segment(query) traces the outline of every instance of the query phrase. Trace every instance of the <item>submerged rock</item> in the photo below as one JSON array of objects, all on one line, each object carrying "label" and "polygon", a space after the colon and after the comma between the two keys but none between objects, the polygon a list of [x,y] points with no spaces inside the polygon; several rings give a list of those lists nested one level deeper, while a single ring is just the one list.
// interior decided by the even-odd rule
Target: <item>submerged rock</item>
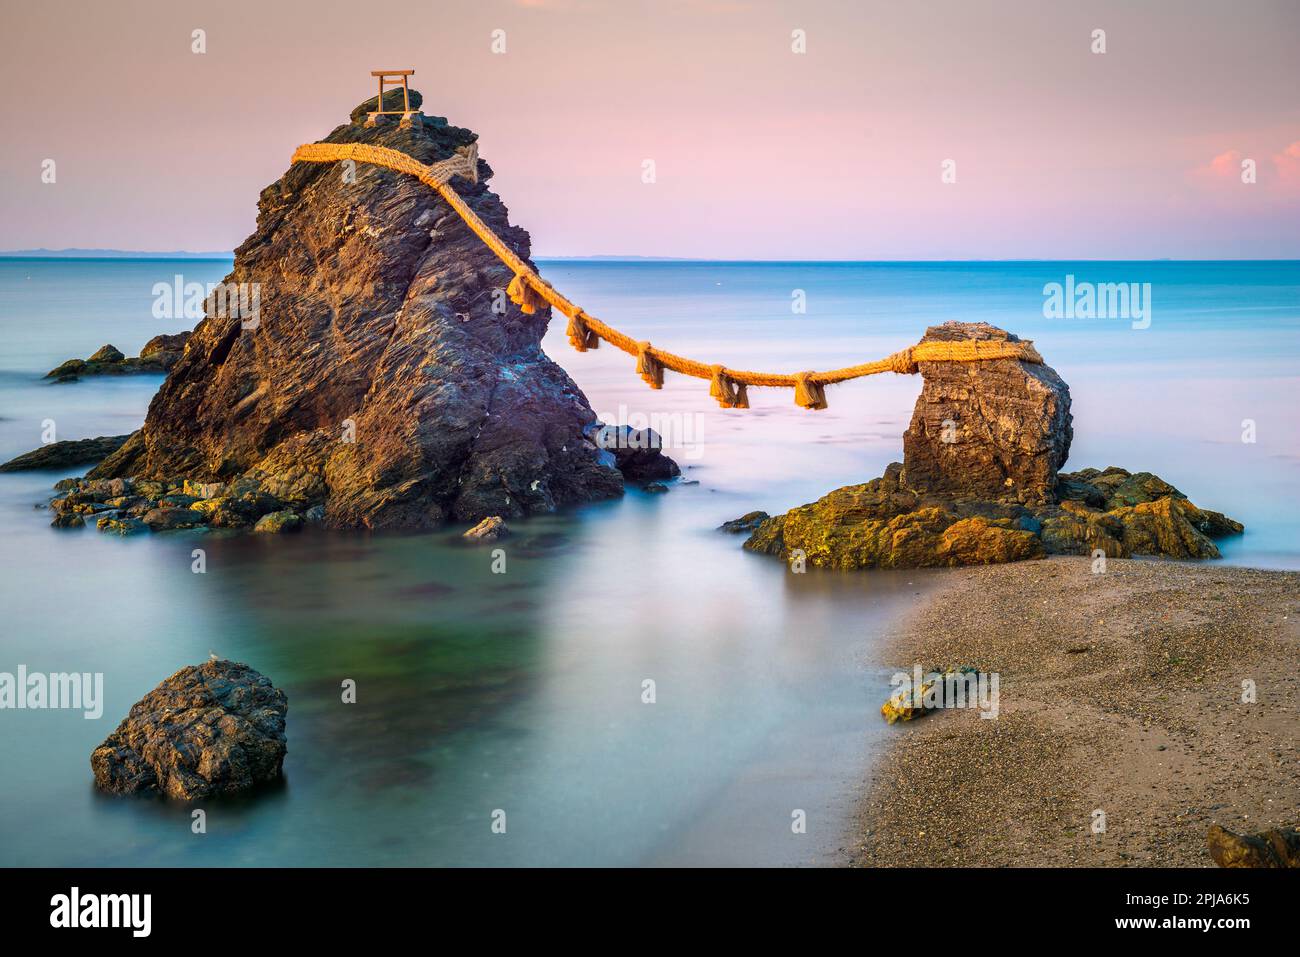
[{"label": "submerged rock", "polygon": [[485,519],[464,533],[462,538],[473,541],[495,541],[509,534],[510,531],[504,519],[499,516],[492,516]]},{"label": "submerged rock", "polygon": [[[1114,467],[1059,475],[1071,442],[1068,387],[1049,367],[1015,359],[970,363],[921,362],[925,383],[904,442],[906,462],[891,464],[880,479],[832,491],[818,501],[760,521],[744,547],[785,558],[801,550],[808,564],[836,568],[898,568],[1002,563],[1052,554],[1154,555],[1181,559],[1219,558],[1213,538],[1240,533],[1244,526],[1217,512],[1200,509],[1173,486],[1148,472],[1133,473]],[[948,323],[928,330],[926,338],[955,339],[967,328],[974,339],[1005,338],[1005,333],[985,324]],[[754,513],[723,526],[743,527]]]},{"label": "submerged rock", "polygon": [[224,660],[216,660],[179,670],[133,706],[119,727],[90,755],[97,788],[116,794],[156,791],[177,800],[194,800],[217,794],[234,794],[279,777],[286,752],[285,723],[288,699],[270,680],[246,665]]},{"label": "submerged rock", "polygon": [[1219,866],[1227,868],[1300,868],[1300,831],[1288,828],[1276,828],[1254,835],[1238,835],[1216,824],[1210,827],[1207,836],[1207,843],[1212,858]]},{"label": "submerged rock", "polygon": [[302,516],[291,510],[279,510],[265,515],[258,519],[253,528],[254,532],[268,534],[281,534],[300,531],[305,523]]},{"label": "submerged rock", "polygon": [[[296,164],[260,195],[256,230],[239,248],[226,287],[258,292],[256,316],[226,314],[214,303],[152,403],[144,427],[89,475],[229,484],[245,480],[301,514],[323,508],[323,523],[332,527],[423,528],[499,515],[507,518],[552,511],[564,505],[618,496],[624,488],[617,461],[585,437],[597,418],[573,380],[540,350],[550,309],[525,314],[503,295],[513,276],[434,191],[410,176],[373,165]],[[354,118],[367,112],[364,104],[325,141],[389,146],[428,164],[475,144],[476,134],[433,116],[407,130],[393,123],[368,128]],[[478,182],[452,181],[465,202],[523,258],[529,256],[529,233],[510,224],[506,207],[486,185],[493,170],[479,159]],[[228,490],[209,514],[218,527],[249,525],[258,520]],[[657,459],[660,471],[677,468]]]},{"label": "submerged rock", "polygon": [[763,522],[771,518],[767,512],[755,510],[748,513],[736,519],[725,522],[718,529],[731,534],[745,532],[751,532],[761,526]]},{"label": "submerged rock", "polygon": [[628,425],[608,425],[598,422],[586,430],[586,435],[596,447],[611,454],[615,464],[626,480],[638,483],[648,483],[675,478],[681,473],[675,461],[662,453],[662,437],[653,429],[635,429]]},{"label": "submerged rock", "polygon": [[64,468],[101,461],[116,452],[131,436],[122,435],[53,442],[27,453],[22,454],[0,466],[0,472]]},{"label": "submerged rock", "polygon": [[171,335],[158,335],[147,342],[137,358],[128,358],[112,344],[106,344],[86,359],[70,359],[48,373],[45,377],[64,382],[75,381],[85,376],[98,375],[117,375],[137,373],[168,373],[184,353],[185,345],[191,333],[182,332]]}]

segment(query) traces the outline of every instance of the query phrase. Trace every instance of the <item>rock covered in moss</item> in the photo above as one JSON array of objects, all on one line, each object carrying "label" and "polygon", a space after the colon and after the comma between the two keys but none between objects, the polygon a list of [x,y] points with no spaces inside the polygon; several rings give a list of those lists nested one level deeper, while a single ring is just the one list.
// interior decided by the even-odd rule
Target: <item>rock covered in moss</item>
[{"label": "rock covered in moss", "polygon": [[1110,557],[1146,555],[1183,559],[1217,558],[1221,554],[1211,538],[1240,533],[1244,527],[1219,513],[1197,508],[1177,489],[1150,473],[1131,474],[1122,469],[1088,470],[1061,477],[1061,486],[1072,498],[1053,503],[1029,505],[1014,502],[923,493],[905,486],[903,466],[894,462],[883,476],[866,484],[837,489],[817,501],[762,521],[744,545],[749,550],[788,558],[795,549],[802,551],[809,565],[837,568],[894,568],[996,564],[1053,554],[1091,554],[1098,549]]},{"label": "rock covered in moss", "polygon": [[902,465],[894,462],[886,470],[885,475],[866,484],[837,489],[815,502],[762,521],[744,545],[749,550],[788,558],[795,549],[803,553],[809,565],[837,568],[902,568],[996,563],[1044,555],[1044,550],[1023,507],[1006,504],[955,500],[921,494],[902,485]]},{"label": "rock covered in moss", "polygon": [[97,788],[115,794],[158,792],[170,798],[188,801],[221,794],[235,794],[279,777],[286,752],[287,697],[264,676],[246,665],[225,660],[215,660],[179,670],[134,705],[120,725],[90,756]]},{"label": "rock covered in moss", "polygon": [[99,531],[124,536],[134,535],[150,531],[152,529],[138,518],[129,517],[105,516],[97,520],[97,527]]},{"label": "rock covered in moss", "polygon": [[305,523],[302,516],[291,510],[279,510],[267,514],[258,519],[253,528],[253,532],[265,534],[279,534],[300,531]]}]

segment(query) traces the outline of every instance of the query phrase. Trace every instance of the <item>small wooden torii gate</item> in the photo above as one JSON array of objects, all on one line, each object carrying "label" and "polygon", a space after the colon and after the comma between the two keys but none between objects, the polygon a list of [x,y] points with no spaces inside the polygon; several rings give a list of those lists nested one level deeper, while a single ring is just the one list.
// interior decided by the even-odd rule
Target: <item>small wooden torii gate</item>
[{"label": "small wooden torii gate", "polygon": [[[401,115],[400,128],[408,128],[422,115],[417,111],[413,111],[410,107],[408,78],[416,72],[412,69],[371,71],[371,77],[378,77],[378,87],[377,110],[367,114],[366,126],[373,127],[382,122],[379,117]],[[403,94],[403,110],[384,110],[383,96],[386,85],[395,88],[400,84]]]}]

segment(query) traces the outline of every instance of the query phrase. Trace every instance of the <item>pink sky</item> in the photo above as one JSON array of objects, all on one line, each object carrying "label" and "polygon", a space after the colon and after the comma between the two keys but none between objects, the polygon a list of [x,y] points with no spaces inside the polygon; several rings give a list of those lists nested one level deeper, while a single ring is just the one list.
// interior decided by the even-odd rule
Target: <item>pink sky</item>
[{"label": "pink sky", "polygon": [[[294,146],[322,137],[372,92],[371,68],[414,67],[427,112],[475,130],[513,220],[531,231],[536,255],[625,254],[758,259],[1175,258],[1300,257],[1300,4],[1293,2],[865,2],[477,0],[362,3],[135,0],[102,2],[6,4],[0,39],[0,249],[44,247],[229,250],[252,231],[258,192],[283,174]],[[191,53],[191,30],[206,30],[207,53]],[[1089,52],[1095,28],[1106,30],[1106,54]],[[806,30],[807,54],[791,52],[793,29]],[[1256,161],[1257,183],[1241,183],[1243,159]],[[41,183],[41,163],[57,162],[57,183]],[[957,183],[940,182],[945,159],[956,160]],[[506,54],[490,51],[494,29],[506,31]],[[656,163],[657,183],[641,182],[644,159]]]}]

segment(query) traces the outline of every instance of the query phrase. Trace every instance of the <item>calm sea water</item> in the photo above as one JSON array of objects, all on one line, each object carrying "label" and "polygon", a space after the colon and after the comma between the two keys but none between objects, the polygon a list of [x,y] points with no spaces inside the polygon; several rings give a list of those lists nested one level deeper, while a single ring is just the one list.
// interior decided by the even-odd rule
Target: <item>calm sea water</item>
[{"label": "calm sea water", "polygon": [[[715,526],[755,507],[775,512],[877,474],[898,458],[919,379],[885,375],[831,389],[827,412],[797,411],[786,392],[753,391],[749,413],[717,411],[702,382],[671,378],[662,393],[645,390],[620,352],[572,353],[557,322],[545,343],[606,417],[650,421],[683,446],[675,453],[692,484],[520,523],[504,575],[492,575],[487,552],[457,546],[456,530],[423,535],[312,534],[276,541],[186,533],[127,539],[51,530],[42,503],[58,473],[0,475],[1,670],[104,672],[105,716],[92,722],[75,712],[0,711],[0,864],[784,864],[832,859],[869,757],[887,735],[876,714],[890,672],[866,665],[874,642],[944,573],[789,574],[780,563],[746,554]],[[1293,263],[780,264],[543,262],[545,274],[594,314],[676,351],[738,367],[786,370],[840,366],[895,351],[943,319],[989,320],[1031,339],[1072,388],[1076,436],[1069,467],[1118,465],[1155,471],[1203,504],[1245,521],[1248,534],[1224,545],[1226,563],[1300,568],[1296,402],[1300,322],[1300,265]],[[111,342],[131,355],[151,336],[193,325],[151,317],[154,282],[221,280],[225,262],[0,260],[0,459],[37,447],[45,419],[65,438],[128,432],[142,422],[157,376],[50,385],[39,377],[52,366]],[[136,700],[176,669],[212,653],[251,663],[287,691],[290,703],[286,784],[249,801],[207,801],[208,833],[191,834],[189,811],[157,801],[103,798],[92,790],[88,756]],[[1070,274],[1079,281],[1152,283],[1152,325],[1140,331],[1124,320],[1044,319],[1042,286]],[[207,550],[207,574],[191,573],[191,549]],[[342,679],[358,682],[357,704],[340,703]],[[807,834],[791,833],[793,811],[807,813]],[[506,834],[491,832],[495,810],[506,811]],[[655,681],[656,703],[641,702],[645,680]],[[1242,442],[1244,420],[1253,420],[1256,442]],[[797,289],[806,296],[806,313],[791,311]]]}]

